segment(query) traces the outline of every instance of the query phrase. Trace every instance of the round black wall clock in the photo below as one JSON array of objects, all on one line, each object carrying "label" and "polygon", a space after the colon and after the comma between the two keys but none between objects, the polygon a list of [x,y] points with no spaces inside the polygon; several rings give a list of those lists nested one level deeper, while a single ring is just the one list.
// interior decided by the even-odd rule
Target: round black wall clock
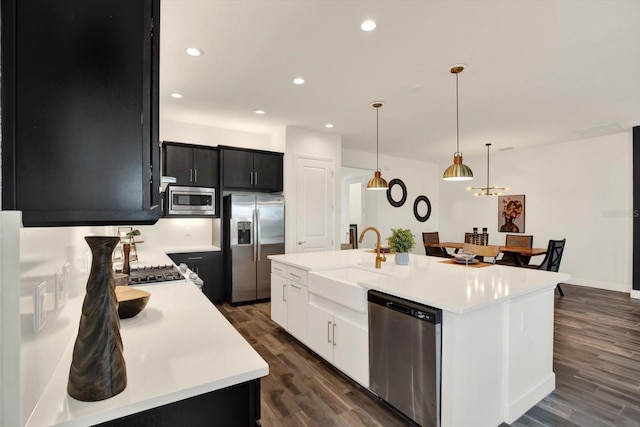
[{"label": "round black wall clock", "polygon": [[[400,207],[406,202],[407,196],[407,190],[406,186],[402,180],[396,178],[391,180],[388,185],[387,193],[387,198],[390,204],[395,207]],[[392,188],[397,184],[401,189],[402,193],[399,200],[394,200],[392,193]]]},{"label": "round black wall clock", "polygon": [[[424,222],[428,220],[431,214],[431,204],[429,200],[426,196],[422,195],[419,195],[415,200],[413,208],[415,218],[420,222]],[[424,216],[420,215],[419,210],[418,212],[419,203],[422,202],[426,203],[427,208],[427,212]]]}]

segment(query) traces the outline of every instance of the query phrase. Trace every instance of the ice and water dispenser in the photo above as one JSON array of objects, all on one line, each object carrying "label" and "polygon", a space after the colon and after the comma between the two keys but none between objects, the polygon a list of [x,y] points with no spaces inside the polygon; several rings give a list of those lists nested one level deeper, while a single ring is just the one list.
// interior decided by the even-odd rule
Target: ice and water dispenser
[{"label": "ice and water dispenser", "polygon": [[252,225],[251,221],[238,221],[237,226],[237,231],[238,245],[244,245],[242,244],[248,245],[252,243],[251,235],[251,231]]}]

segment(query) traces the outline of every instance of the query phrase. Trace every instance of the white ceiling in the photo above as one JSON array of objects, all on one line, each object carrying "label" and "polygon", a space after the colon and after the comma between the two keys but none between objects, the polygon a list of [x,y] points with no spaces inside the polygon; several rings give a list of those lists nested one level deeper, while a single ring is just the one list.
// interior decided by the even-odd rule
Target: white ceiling
[{"label": "white ceiling", "polygon": [[[456,139],[455,78],[448,67],[463,62],[467,68],[459,77],[460,149],[466,156],[484,154],[484,143],[493,143],[492,150],[556,143],[625,130],[640,123],[640,0],[441,1],[287,0],[222,1],[218,0],[161,0],[160,114],[163,119],[269,134],[289,125],[342,135],[343,148],[375,152],[376,122],[372,101],[384,100],[379,119],[380,153],[402,157],[450,163]],[[360,30],[360,23],[367,18],[377,21],[377,29],[369,33]],[[197,58],[185,55],[186,47],[199,47],[205,54]],[[303,86],[293,85],[292,79],[299,76],[307,80]],[[183,100],[170,98],[172,91],[184,94]],[[256,109],[266,110],[265,116],[253,114]],[[325,129],[326,122],[336,125],[332,130]]]}]

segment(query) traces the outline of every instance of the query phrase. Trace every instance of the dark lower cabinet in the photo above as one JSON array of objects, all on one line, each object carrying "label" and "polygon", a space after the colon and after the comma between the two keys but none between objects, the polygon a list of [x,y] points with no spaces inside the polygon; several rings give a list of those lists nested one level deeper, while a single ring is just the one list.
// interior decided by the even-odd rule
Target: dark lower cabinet
[{"label": "dark lower cabinet", "polygon": [[24,226],[51,226],[109,224],[149,224],[157,221],[159,214],[158,72],[160,0],[103,0],[96,2],[81,0],[2,0],[1,68],[2,106],[2,208],[6,210],[22,210]]},{"label": "dark lower cabinet", "polygon": [[228,427],[254,427],[259,425],[261,407],[260,402],[260,379],[247,382],[148,410],[96,425],[102,427],[137,427],[141,426],[172,427],[178,426],[201,427],[223,426]]},{"label": "dark lower cabinet", "polygon": [[168,255],[173,262],[177,265],[184,263],[202,279],[204,283],[202,290],[204,294],[208,297],[211,302],[218,305],[223,303],[222,270],[222,257],[221,252],[194,252],[192,253],[173,253]]}]

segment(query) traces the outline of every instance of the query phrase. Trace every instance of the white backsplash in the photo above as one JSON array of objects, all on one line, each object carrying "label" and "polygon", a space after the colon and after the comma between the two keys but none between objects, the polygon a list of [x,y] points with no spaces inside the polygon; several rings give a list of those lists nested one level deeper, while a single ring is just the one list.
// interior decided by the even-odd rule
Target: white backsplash
[{"label": "white backsplash", "polygon": [[[100,226],[96,227],[66,227],[24,228],[20,230],[20,306],[21,340],[20,354],[21,426],[27,421],[67,345],[72,345],[72,339],[77,330],[86,284],[91,257],[89,248],[83,237],[89,235],[117,235],[118,226]],[[167,248],[219,246],[219,242],[212,242],[215,229],[219,230],[219,220],[204,218],[162,218],[154,225],[132,227],[141,231],[140,249],[149,248],[158,249]],[[45,302],[46,322],[40,331],[34,333],[33,320],[33,288],[45,280],[47,294]],[[56,308],[54,293],[56,272],[61,271],[68,262],[70,270],[69,281],[66,287],[66,299],[62,307]]]},{"label": "white backsplash", "polygon": [[[69,345],[77,329],[87,278],[86,259],[89,248],[84,240],[84,236],[110,234],[108,227],[49,227],[45,228],[24,228],[20,230],[20,319],[21,335],[20,356],[21,426],[27,421],[67,345]],[[46,322],[38,332],[34,332],[34,305],[33,288],[43,281],[46,282],[45,313]],[[62,270],[68,262],[69,268],[68,283],[65,284],[65,299],[63,305],[57,308],[55,302],[55,273]]]},{"label": "white backsplash", "polygon": [[219,246],[219,244],[212,243],[213,227],[214,222],[219,223],[219,219],[199,218],[162,218],[155,224],[151,226],[135,226],[134,228],[140,230],[143,243],[140,244],[150,248],[169,248],[190,247],[207,246],[212,245]]}]

